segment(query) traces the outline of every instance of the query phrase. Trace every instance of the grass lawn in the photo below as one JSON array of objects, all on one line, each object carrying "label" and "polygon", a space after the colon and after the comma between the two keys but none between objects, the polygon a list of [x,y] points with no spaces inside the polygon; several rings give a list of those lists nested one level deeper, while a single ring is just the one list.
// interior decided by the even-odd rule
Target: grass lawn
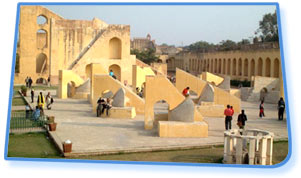
[{"label": "grass lawn", "polygon": [[[171,151],[162,151],[142,153],[131,153],[110,155],[94,156],[82,156],[73,159],[107,160],[113,160],[136,161],[142,161],[165,162],[177,162],[200,163],[222,163],[223,155],[223,146],[216,146],[214,147],[205,148],[199,149],[181,150]],[[45,133],[30,133],[28,134],[11,134],[9,139],[8,156],[11,157],[20,157],[53,158],[62,158],[52,142],[47,138]],[[288,152],[288,141],[282,141],[280,142],[274,142],[273,149],[273,164],[281,163],[285,158]]]},{"label": "grass lawn", "polygon": [[62,158],[59,152],[54,145],[48,138],[46,134],[46,133],[41,132],[39,133],[15,134],[10,134],[9,138],[8,151],[8,157],[16,157],[35,158]]},{"label": "grass lawn", "polygon": [[[58,86],[49,86],[49,87],[45,85],[33,85],[32,88],[33,86],[34,90],[50,90],[48,89],[53,90],[57,90],[58,88]],[[20,90],[21,89],[21,85],[14,85],[13,90],[16,91]],[[30,91],[29,87],[28,89],[27,87],[27,91]]]},{"label": "grass lawn", "polygon": [[[199,163],[222,163],[223,157],[223,146],[218,146],[214,147],[197,149],[184,150],[170,151],[163,151],[143,153],[132,153],[112,155],[94,156],[83,156],[79,158],[81,159],[105,160],[113,160],[136,161],[142,161],[165,162],[176,162]],[[282,141],[280,142],[274,142],[273,149],[273,164],[276,164],[282,162],[288,154],[288,141]]]},{"label": "grass lawn", "polygon": [[24,109],[25,109],[25,105],[26,103],[22,97],[21,96],[19,97],[13,97],[12,104],[12,106],[20,106],[24,105]]}]

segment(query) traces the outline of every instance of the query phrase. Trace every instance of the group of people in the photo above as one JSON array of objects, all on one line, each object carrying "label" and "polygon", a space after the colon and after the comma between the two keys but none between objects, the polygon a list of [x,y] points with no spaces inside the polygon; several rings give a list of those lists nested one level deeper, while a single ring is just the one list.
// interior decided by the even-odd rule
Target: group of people
[{"label": "group of people", "polygon": [[[234,112],[233,107],[229,105],[226,106],[228,107],[224,110],[225,120],[225,129],[228,130],[230,129],[231,131],[231,123]],[[244,129],[246,121],[247,121],[247,117],[244,110],[241,110],[241,112],[238,116],[237,120],[237,124],[240,129]],[[278,120],[283,120],[283,118],[285,107],[285,103],[282,96],[278,102]],[[259,116],[260,118],[265,117],[264,110],[264,103],[263,99],[260,103],[259,108]]]},{"label": "group of people", "polygon": [[[40,92],[37,99],[37,104],[35,109],[32,114],[32,118],[36,120],[41,116],[44,115],[44,107],[46,103],[46,107],[49,111],[51,109],[52,105],[54,102],[54,100],[49,91],[47,95],[46,94],[46,98],[44,97],[42,92]],[[28,118],[30,114],[30,109],[28,105],[27,104],[25,108],[26,110],[26,118]],[[32,88],[31,92],[31,96],[32,102],[33,103],[34,94],[34,90]]]},{"label": "group of people", "polygon": [[[278,108],[277,106],[278,112],[278,120],[283,120],[283,118],[285,107],[285,103],[283,98],[281,97],[278,102]],[[259,107],[259,116],[260,118],[265,117],[264,110],[264,100],[261,100]]]},{"label": "group of people", "polygon": [[109,111],[112,107],[112,100],[109,98],[102,98],[100,97],[97,102],[97,109],[96,114],[97,112],[97,117],[101,117],[100,116],[105,113],[104,112],[106,109],[106,113],[107,117],[109,115]]},{"label": "group of people", "polygon": [[32,86],[33,80],[31,79],[32,78],[27,76],[25,80],[26,86],[26,87],[31,88]]},{"label": "group of people", "polygon": [[233,106],[227,105],[227,107],[224,111],[225,119],[225,128],[226,130],[230,129],[231,131],[232,125],[232,118],[234,114],[234,111]]}]

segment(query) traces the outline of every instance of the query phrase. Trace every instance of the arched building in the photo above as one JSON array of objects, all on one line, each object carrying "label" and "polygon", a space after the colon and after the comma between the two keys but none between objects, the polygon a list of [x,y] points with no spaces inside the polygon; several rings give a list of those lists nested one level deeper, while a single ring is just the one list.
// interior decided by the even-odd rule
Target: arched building
[{"label": "arched building", "polygon": [[86,65],[93,63],[99,63],[109,72],[110,68],[118,69],[119,76],[119,80],[131,84],[132,78],[132,65],[136,65],[136,59],[134,55],[130,55],[130,25],[111,25],[106,23],[99,19],[95,18],[92,20],[69,20],[62,17],[41,6],[20,6],[19,34],[18,51],[18,70],[15,75],[15,84],[23,84],[27,76],[30,76],[34,82],[41,79],[47,80],[49,76],[52,84],[58,84],[59,78],[59,70],[71,70],[84,79],[87,79],[86,72]]}]

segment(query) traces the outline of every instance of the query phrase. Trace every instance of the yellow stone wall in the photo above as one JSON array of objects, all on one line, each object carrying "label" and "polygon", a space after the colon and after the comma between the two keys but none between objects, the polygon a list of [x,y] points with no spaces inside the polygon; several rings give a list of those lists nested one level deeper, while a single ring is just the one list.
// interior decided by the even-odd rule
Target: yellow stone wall
[{"label": "yellow stone wall", "polygon": [[146,76],[145,95],[145,114],[144,112],[145,120],[145,129],[151,129],[153,128],[154,116],[154,104],[159,101],[161,100],[165,100],[169,105],[169,110],[172,110],[182,102],[183,102],[185,98],[173,85],[166,77],[162,76]]},{"label": "yellow stone wall", "polygon": [[[132,65],[136,64],[136,59],[134,55],[130,55],[130,25],[109,25],[99,19],[95,18],[92,20],[71,20],[65,19],[47,9],[40,6],[21,6],[20,15],[19,35],[20,43],[18,50],[20,58],[20,72],[15,75],[15,84],[22,84],[27,76],[31,76],[34,82],[39,78],[47,79],[50,75],[52,84],[58,84],[59,78],[59,70],[72,70],[85,80],[87,79],[86,72],[87,65],[94,63],[100,63],[104,69],[108,71],[112,68],[117,69],[118,78],[123,83],[132,84]],[[47,37],[47,45],[43,48],[37,48],[37,44],[41,42],[41,38],[46,35]],[[43,15],[47,20],[47,23],[43,25],[37,25],[37,16]],[[45,55],[45,65],[35,58],[41,54]],[[36,73],[36,64],[45,68],[42,73]],[[37,35],[37,30],[43,30],[47,33]],[[77,58],[81,59],[72,67]],[[96,38],[101,31],[102,33],[99,38]],[[88,49],[84,54],[85,49]]]},{"label": "yellow stone wall", "polygon": [[84,83],[84,80],[72,71],[70,70],[60,70],[59,73],[59,82],[58,97],[62,99],[65,99],[69,97],[67,96],[68,90],[68,84],[69,82],[73,82],[75,84],[75,88]]},{"label": "yellow stone wall", "polygon": [[138,86],[141,91],[141,88],[145,82],[146,81],[146,77],[147,75],[151,75],[154,76],[155,74],[151,68],[149,67],[143,67],[143,68],[136,65],[133,65],[132,80],[132,88],[135,93]]},{"label": "yellow stone wall", "polygon": [[189,123],[185,122],[165,121],[159,121],[158,131],[159,133],[159,137],[181,138],[195,138],[208,137],[208,124],[205,122],[195,122]]},{"label": "yellow stone wall", "polygon": [[216,75],[209,72],[202,72],[200,76],[201,79],[205,81],[209,82],[215,85],[216,86],[217,86],[223,82],[224,80],[224,78]]},{"label": "yellow stone wall", "polygon": [[[145,111],[144,115],[145,123],[145,129],[148,130],[153,128],[154,124],[154,117],[155,119],[154,112],[154,104],[159,101],[163,100],[167,102],[169,106],[169,111],[172,110],[180,104],[185,100],[185,98],[174,86],[165,76],[160,75],[158,76],[146,76],[145,95]],[[194,109],[194,121],[203,121],[203,117],[199,111],[195,107]]]},{"label": "yellow stone wall", "polygon": [[138,114],[142,114],[144,113],[145,101],[137,95],[129,88],[123,85],[122,83],[108,75],[94,75],[92,82],[92,85],[93,95],[91,95],[92,106],[93,112],[96,112],[97,102],[97,101],[102,95],[103,91],[108,90],[112,91],[115,94],[121,87],[125,89],[126,93],[125,94],[128,99],[129,99],[125,106],[128,106],[135,107],[136,113]]},{"label": "yellow stone wall", "polygon": [[198,97],[202,94],[201,93],[207,84],[207,82],[202,80],[201,79],[186,72],[178,68],[176,70],[176,87],[178,90],[178,91],[182,92],[184,88],[189,87],[190,87],[190,90],[196,93]]},{"label": "yellow stone wall", "polygon": [[[176,71],[176,87],[181,93],[182,91],[182,90],[188,86],[193,92],[197,93],[198,97],[199,97],[207,83],[206,81],[201,80],[201,79],[190,74],[182,70],[177,68]],[[220,88],[213,86],[214,90],[214,104],[220,104],[225,106],[225,108],[228,104],[233,106],[235,111],[236,110],[240,110],[241,102],[239,98]]]}]

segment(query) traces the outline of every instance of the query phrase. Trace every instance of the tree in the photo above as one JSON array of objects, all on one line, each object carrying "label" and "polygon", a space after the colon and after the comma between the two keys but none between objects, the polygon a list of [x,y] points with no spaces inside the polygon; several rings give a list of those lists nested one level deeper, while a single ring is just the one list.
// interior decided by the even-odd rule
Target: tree
[{"label": "tree", "polygon": [[246,45],[250,44],[250,41],[247,39],[242,39],[241,41],[236,44],[239,45]]},{"label": "tree", "polygon": [[220,49],[225,51],[234,50],[235,49],[237,45],[235,44],[237,43],[231,40],[224,40],[220,42]]},{"label": "tree", "polygon": [[207,50],[215,46],[214,45],[214,44],[211,43],[211,44],[205,41],[197,41],[199,42],[194,42],[196,43],[190,44],[187,48],[189,49],[187,50],[198,51],[202,51]]},{"label": "tree", "polygon": [[256,34],[260,33],[259,35],[261,38],[263,42],[273,42],[271,41],[277,42],[279,41],[278,30],[277,17],[276,10],[273,14],[269,13],[264,15],[262,19],[259,23],[259,29],[254,33]]},{"label": "tree", "polygon": [[151,48],[148,48],[148,49],[141,51],[140,51],[136,49],[132,49],[131,52],[132,55],[136,55],[136,57],[142,61],[147,64],[151,64],[150,63],[158,61],[159,59],[155,54],[155,50]]}]

